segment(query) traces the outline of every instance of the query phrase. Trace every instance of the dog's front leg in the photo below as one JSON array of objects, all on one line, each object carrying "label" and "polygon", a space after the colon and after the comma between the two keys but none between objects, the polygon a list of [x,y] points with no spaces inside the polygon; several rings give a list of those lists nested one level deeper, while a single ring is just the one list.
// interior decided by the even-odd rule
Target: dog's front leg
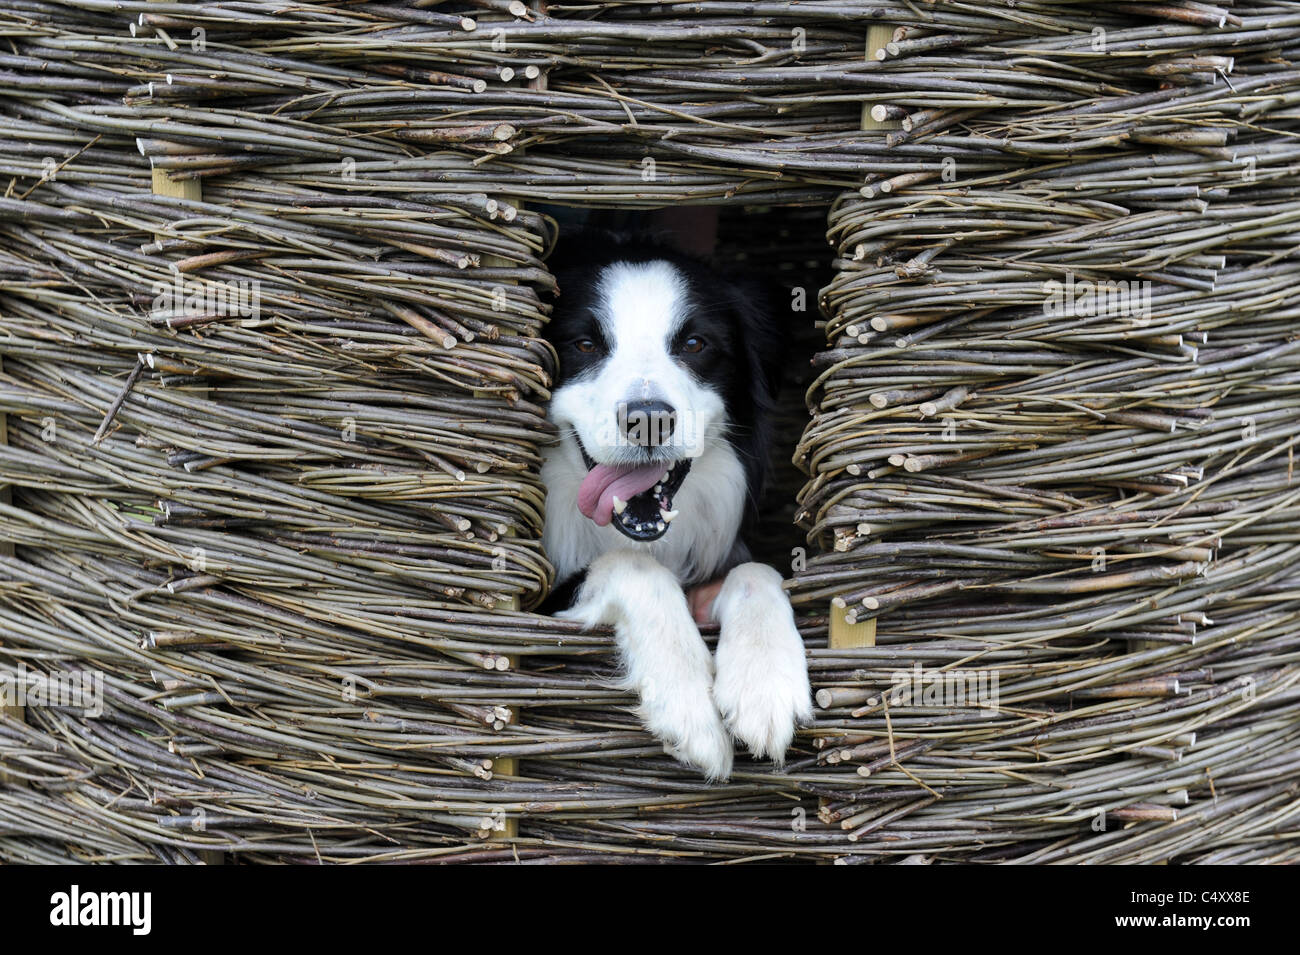
[{"label": "dog's front leg", "polygon": [[803,642],[794,622],[793,613],[778,571],[760,563],[745,563],[731,570],[713,603],[712,614],[722,625],[716,658],[715,700],[729,730],[759,758],[769,754],[779,766],[794,736],[796,724],[812,720],[812,703]]},{"label": "dog's front leg", "polygon": [[606,553],[591,564],[574,606],[558,615],[587,625],[612,624],[626,677],[624,687],[636,691],[640,699],[639,714],[646,727],[663,742],[675,757],[702,770],[709,779],[725,779],[731,771],[733,747],[712,699],[713,667],[711,656],[694,623],[681,586],[669,570],[650,557],[627,549]]}]

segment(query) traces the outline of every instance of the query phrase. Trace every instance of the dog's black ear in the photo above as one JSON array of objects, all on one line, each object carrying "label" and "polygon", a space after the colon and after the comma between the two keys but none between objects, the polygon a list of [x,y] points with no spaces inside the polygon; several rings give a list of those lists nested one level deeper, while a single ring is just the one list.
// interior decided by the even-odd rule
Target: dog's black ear
[{"label": "dog's black ear", "polygon": [[787,297],[778,285],[748,278],[732,280],[732,303],[737,315],[749,372],[751,397],[756,410],[768,410],[775,401],[783,383],[784,371],[789,360],[792,337],[790,333],[790,311]]},{"label": "dog's black ear", "polygon": [[683,252],[672,233],[665,231],[615,229],[585,225],[562,233],[546,262],[549,269],[556,274],[567,269],[610,260],[617,257],[620,250],[629,251],[642,256],[649,252],[658,252],[670,255],[681,255],[691,258],[695,257]]},{"label": "dog's black ear", "polygon": [[584,227],[563,233],[546,262],[548,269],[556,275],[599,259],[608,254],[610,249],[626,243],[627,238],[624,234],[600,228]]},{"label": "dog's black ear", "polygon": [[783,369],[790,357],[789,316],[781,310],[780,303],[787,300],[779,287],[754,279],[733,279],[728,282],[728,297],[735,316],[743,361],[739,370],[744,379],[739,385],[748,407],[742,409],[738,420],[750,423],[744,428],[734,428],[733,440],[746,470],[750,492],[744,525],[751,528],[758,517],[758,506],[771,464],[774,414],[783,376]]}]

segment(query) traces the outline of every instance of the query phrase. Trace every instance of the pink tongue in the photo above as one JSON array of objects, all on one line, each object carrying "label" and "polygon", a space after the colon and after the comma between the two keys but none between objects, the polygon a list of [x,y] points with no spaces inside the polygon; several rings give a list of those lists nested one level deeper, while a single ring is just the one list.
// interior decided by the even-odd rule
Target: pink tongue
[{"label": "pink tongue", "polygon": [[598,464],[591,469],[581,484],[578,495],[578,507],[581,512],[600,526],[608,525],[612,516],[615,496],[625,502],[658,483],[665,470],[664,465],[654,464],[635,467]]}]

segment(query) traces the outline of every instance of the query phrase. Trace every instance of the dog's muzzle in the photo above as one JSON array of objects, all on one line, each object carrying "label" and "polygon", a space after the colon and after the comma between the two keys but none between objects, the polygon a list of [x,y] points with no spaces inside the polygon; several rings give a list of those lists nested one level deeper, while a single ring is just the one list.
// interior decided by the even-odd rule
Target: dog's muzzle
[{"label": "dog's muzzle", "polygon": [[662,537],[677,514],[673,507],[673,501],[691,467],[689,458],[669,463],[647,463],[639,465],[614,466],[596,464],[583,447],[582,456],[588,471],[579,492],[579,510],[599,525],[612,524],[623,534],[634,541],[649,542]]}]

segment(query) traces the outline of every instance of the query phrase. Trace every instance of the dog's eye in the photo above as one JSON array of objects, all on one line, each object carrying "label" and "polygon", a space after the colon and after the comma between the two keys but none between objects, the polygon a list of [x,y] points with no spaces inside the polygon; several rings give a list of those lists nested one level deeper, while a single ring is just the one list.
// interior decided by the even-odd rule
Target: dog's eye
[{"label": "dog's eye", "polygon": [[693,354],[701,352],[704,348],[706,343],[703,338],[696,336],[691,336],[683,341],[681,347],[681,352]]},{"label": "dog's eye", "polygon": [[597,345],[592,339],[581,339],[576,342],[575,346],[578,351],[585,354],[591,354],[597,352]]}]

